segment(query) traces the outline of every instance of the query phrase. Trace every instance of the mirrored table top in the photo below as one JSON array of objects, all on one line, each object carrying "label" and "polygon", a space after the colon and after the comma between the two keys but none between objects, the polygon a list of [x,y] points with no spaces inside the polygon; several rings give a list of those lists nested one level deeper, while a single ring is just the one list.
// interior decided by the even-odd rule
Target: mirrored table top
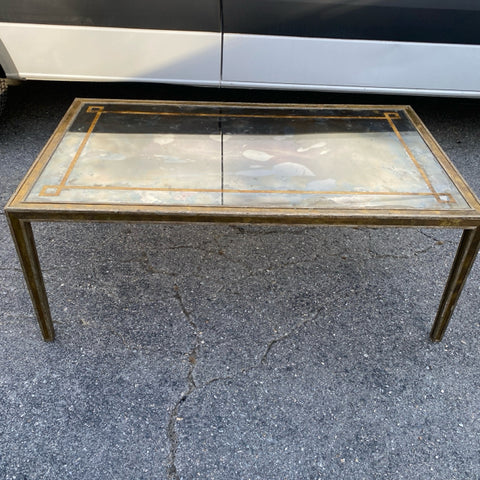
[{"label": "mirrored table top", "polygon": [[399,210],[447,212],[478,210],[478,201],[409,106],[345,106],[226,104],[92,100],[77,99],[29,174],[14,203],[26,206],[93,206],[97,205],[218,208],[394,211]]}]

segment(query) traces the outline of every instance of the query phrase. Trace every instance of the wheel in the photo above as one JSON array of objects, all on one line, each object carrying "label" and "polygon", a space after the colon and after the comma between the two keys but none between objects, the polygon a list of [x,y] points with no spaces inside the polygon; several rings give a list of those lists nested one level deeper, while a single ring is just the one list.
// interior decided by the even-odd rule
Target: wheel
[{"label": "wheel", "polygon": [[0,78],[0,116],[6,104],[7,96],[7,88],[8,88],[6,79],[2,78]]}]

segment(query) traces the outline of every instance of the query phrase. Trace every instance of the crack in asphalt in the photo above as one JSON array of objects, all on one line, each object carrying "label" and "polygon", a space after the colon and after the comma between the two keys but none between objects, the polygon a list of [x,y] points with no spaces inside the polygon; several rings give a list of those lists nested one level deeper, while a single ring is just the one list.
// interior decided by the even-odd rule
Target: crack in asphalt
[{"label": "crack in asphalt", "polygon": [[[291,225],[279,225],[278,227],[266,229],[266,225],[256,224],[248,224],[246,225],[230,225],[231,229],[236,231],[237,234],[249,234],[263,236],[283,234],[288,233],[297,236],[303,236],[307,230],[314,229],[316,226],[307,226],[297,225],[292,230]],[[254,228],[247,228],[252,226]],[[322,225],[317,226],[321,227]]]},{"label": "crack in asphalt", "polygon": [[189,368],[187,376],[187,389],[182,394],[180,398],[171,410],[167,427],[167,436],[170,442],[170,449],[167,473],[169,480],[180,480],[176,467],[176,455],[179,441],[176,429],[176,424],[178,420],[178,412],[180,407],[188,398],[197,387],[194,377],[194,372],[197,360],[197,356],[200,345],[200,339],[201,333],[192,317],[191,312],[186,307],[180,292],[179,288],[175,283],[174,288],[174,296],[178,301],[181,310],[192,329],[195,336],[195,341],[193,346],[188,355]]},{"label": "crack in asphalt", "polygon": [[446,239],[448,240],[441,240],[437,238],[433,235],[429,234],[421,229],[417,230],[424,236],[432,240],[436,241],[438,245],[441,245],[445,243],[449,243],[455,245],[459,244],[459,240],[457,241]]},{"label": "crack in asphalt", "polygon": [[181,311],[193,330],[195,337],[195,341],[192,348],[188,353],[189,369],[187,375],[187,389],[181,395],[179,399],[171,409],[167,426],[167,437],[170,443],[170,448],[167,471],[168,480],[180,480],[176,465],[176,457],[179,444],[178,433],[176,429],[177,422],[179,421],[179,410],[182,405],[197,388],[205,388],[216,382],[233,380],[240,375],[263,367],[267,362],[268,355],[274,346],[279,343],[288,339],[308,322],[313,321],[320,315],[319,311],[312,315],[300,321],[286,333],[280,336],[274,338],[268,342],[263,353],[260,358],[255,364],[240,370],[237,374],[229,376],[213,378],[200,385],[195,382],[194,373],[197,362],[198,352],[201,345],[201,333],[190,312],[186,307],[178,286],[174,284],[174,296],[177,300],[180,306]]},{"label": "crack in asphalt", "polygon": [[274,338],[267,343],[264,353],[261,355],[260,359],[256,364],[240,369],[237,374],[223,377],[216,377],[209,380],[197,388],[204,388],[216,382],[229,380],[233,380],[241,374],[244,374],[263,367],[267,362],[267,358],[271,350],[276,344],[289,339],[294,334],[301,328],[308,323],[316,320],[320,316],[320,311],[315,313],[315,314],[301,320],[287,332],[280,336]]},{"label": "crack in asphalt", "polygon": [[420,233],[431,240],[434,240],[434,243],[422,249],[414,250],[410,253],[401,255],[389,254],[384,254],[377,252],[371,247],[371,241],[370,230],[368,236],[369,240],[367,250],[373,257],[378,258],[411,259],[415,257],[426,253],[438,246],[442,246],[447,242],[438,239],[425,233],[420,230],[418,230]]},{"label": "crack in asphalt", "polygon": [[369,246],[368,251],[372,256],[372,257],[381,259],[385,258],[402,259],[410,259],[422,254],[426,253],[435,247],[436,246],[435,244],[427,247],[423,249],[414,251],[410,254],[401,255],[387,254],[383,254],[376,252],[370,247]]},{"label": "crack in asphalt", "polygon": [[268,355],[275,344],[283,341],[289,338],[301,328],[309,322],[316,320],[321,313],[318,312],[310,318],[309,317],[305,318],[299,322],[287,332],[279,337],[275,338],[269,342],[264,353],[261,358],[260,365],[266,364]]}]

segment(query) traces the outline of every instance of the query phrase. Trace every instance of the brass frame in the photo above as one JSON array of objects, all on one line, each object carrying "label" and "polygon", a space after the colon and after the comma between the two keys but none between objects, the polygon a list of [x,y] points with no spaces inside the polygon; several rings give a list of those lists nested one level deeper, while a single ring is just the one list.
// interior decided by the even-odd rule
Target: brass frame
[{"label": "brass frame", "polygon": [[[462,228],[464,231],[430,336],[433,341],[440,341],[445,331],[480,246],[480,202],[410,106],[357,105],[249,104],[199,102],[177,102],[76,99],[6,206],[5,211],[43,337],[47,341],[54,340],[54,330],[49,309],[48,302],[31,226],[31,221],[126,222],[147,222],[152,223],[169,222],[180,223],[201,222],[320,225],[392,227],[423,227]],[[275,110],[285,108],[308,109],[402,109],[413,124],[467,203],[470,208],[455,210],[373,209],[302,209],[288,208],[214,207],[144,205],[35,203],[25,201],[27,195],[76,115],[85,104],[103,105],[116,103],[138,105],[188,105],[230,107],[261,107]]]}]

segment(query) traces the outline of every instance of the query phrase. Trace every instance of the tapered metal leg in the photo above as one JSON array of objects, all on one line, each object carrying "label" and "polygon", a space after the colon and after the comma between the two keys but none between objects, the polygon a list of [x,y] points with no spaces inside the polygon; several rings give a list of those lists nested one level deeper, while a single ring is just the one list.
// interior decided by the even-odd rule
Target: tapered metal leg
[{"label": "tapered metal leg", "polygon": [[435,342],[441,341],[462,290],[479,249],[480,243],[480,226],[472,230],[464,230],[450,273],[449,277],[447,281],[437,315],[430,334],[431,340]]},{"label": "tapered metal leg", "polygon": [[30,222],[18,219],[14,216],[6,212],[7,217],[20,261],[36,315],[43,337],[45,341],[53,341],[55,335],[42,274],[35,245],[33,233]]}]

